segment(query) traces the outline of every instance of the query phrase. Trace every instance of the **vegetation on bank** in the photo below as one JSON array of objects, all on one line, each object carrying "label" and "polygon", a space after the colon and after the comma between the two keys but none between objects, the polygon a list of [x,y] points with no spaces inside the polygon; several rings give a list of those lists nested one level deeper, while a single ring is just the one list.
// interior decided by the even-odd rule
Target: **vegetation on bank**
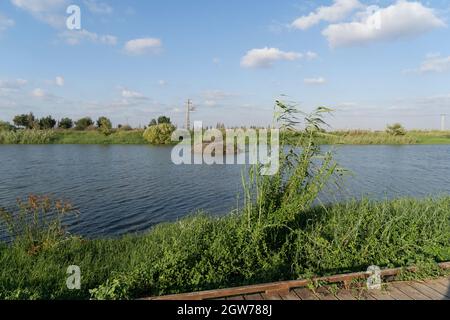
[{"label": "vegetation on bank", "polygon": [[[365,200],[327,206],[317,205],[320,192],[332,182],[339,183],[343,171],[334,160],[331,152],[323,153],[316,141],[321,132],[322,116],[328,112],[324,107],[305,118],[306,126],[296,145],[289,147],[289,152],[280,154],[280,171],[272,176],[260,175],[261,166],[252,167],[247,180],[243,181],[245,194],[244,206],[223,217],[214,217],[201,213],[177,222],[158,225],[145,234],[127,236],[116,239],[89,240],[68,235],[59,221],[74,210],[66,204],[43,197],[33,197],[19,204],[19,211],[0,210],[0,216],[10,232],[11,243],[0,245],[0,299],[123,299],[228,287],[272,281],[294,279],[364,270],[370,265],[385,267],[397,267],[450,260],[450,198],[417,200],[407,199],[377,202]],[[81,290],[68,290],[66,286],[66,268],[75,264],[81,268]],[[292,131],[297,121],[290,107],[278,102],[278,106],[290,118],[282,117],[282,129]]]}]

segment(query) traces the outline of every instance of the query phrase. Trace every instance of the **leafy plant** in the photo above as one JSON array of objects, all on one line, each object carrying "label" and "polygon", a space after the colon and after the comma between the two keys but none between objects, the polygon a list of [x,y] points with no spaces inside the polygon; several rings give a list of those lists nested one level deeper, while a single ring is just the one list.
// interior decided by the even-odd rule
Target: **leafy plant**
[{"label": "leafy plant", "polygon": [[71,129],[73,127],[73,123],[72,119],[66,117],[66,118],[61,119],[59,122],[58,127],[62,129]]},{"label": "leafy plant", "polygon": [[86,118],[82,118],[75,122],[75,129],[78,130],[82,131],[88,129],[89,127],[94,125],[94,123],[90,117],[84,117]]},{"label": "leafy plant", "polygon": [[112,124],[110,120],[108,118],[104,117],[100,117],[97,121],[97,127],[98,127],[100,132],[106,136],[111,134],[112,132]]},{"label": "leafy plant", "polygon": [[148,127],[145,131],[143,135],[144,139],[148,141],[150,144],[159,145],[171,144],[172,143],[171,138],[172,133],[174,132],[176,128],[172,124],[164,123]]},{"label": "leafy plant", "polygon": [[389,134],[393,136],[402,136],[406,135],[407,132],[405,128],[399,123],[396,123],[392,125],[388,125],[386,131]]},{"label": "leafy plant", "polygon": [[56,125],[57,121],[50,116],[46,116],[48,117],[42,118],[39,121],[39,128],[42,130],[46,130],[53,129]]},{"label": "leafy plant", "polygon": [[54,200],[47,196],[42,196],[31,195],[25,200],[17,200],[18,212],[11,212],[0,207],[0,221],[5,225],[11,239],[16,244],[21,244],[31,253],[35,253],[40,250],[49,248],[53,246],[64,238],[66,234],[62,222],[63,217],[76,211],[71,204],[62,200]]}]

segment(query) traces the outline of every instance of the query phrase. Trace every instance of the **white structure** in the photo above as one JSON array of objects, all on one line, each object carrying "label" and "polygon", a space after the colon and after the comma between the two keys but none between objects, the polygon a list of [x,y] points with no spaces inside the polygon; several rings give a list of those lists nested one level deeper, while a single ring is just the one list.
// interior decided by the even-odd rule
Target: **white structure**
[{"label": "white structure", "polygon": [[185,128],[188,130],[190,130],[191,126],[190,121],[190,112],[196,111],[193,105],[191,100],[190,99],[187,101],[186,110],[186,119]]},{"label": "white structure", "polygon": [[446,129],[445,122],[446,118],[446,114],[442,114],[441,117],[441,131],[445,131]]}]

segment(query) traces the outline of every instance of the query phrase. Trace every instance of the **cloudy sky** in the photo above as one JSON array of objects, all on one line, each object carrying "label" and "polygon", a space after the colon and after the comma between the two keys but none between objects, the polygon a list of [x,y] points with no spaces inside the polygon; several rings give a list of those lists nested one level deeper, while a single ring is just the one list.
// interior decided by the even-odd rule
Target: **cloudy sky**
[{"label": "cloudy sky", "polygon": [[[439,114],[450,113],[450,0],[411,1],[401,0],[324,0],[317,1],[287,0],[129,0],[0,0],[0,120],[11,120],[15,114],[33,111],[38,116],[52,115],[56,117],[108,116],[117,124],[145,125],[154,117],[164,113],[182,126],[184,117],[184,103],[190,97],[197,108],[192,117],[209,125],[221,122],[231,125],[266,125],[271,123],[274,100],[283,94],[307,111],[318,105],[333,107],[336,111],[330,122],[334,128],[382,129],[388,123],[400,121],[410,128],[440,128]],[[66,25],[68,5],[81,7],[81,30],[69,30]]]}]

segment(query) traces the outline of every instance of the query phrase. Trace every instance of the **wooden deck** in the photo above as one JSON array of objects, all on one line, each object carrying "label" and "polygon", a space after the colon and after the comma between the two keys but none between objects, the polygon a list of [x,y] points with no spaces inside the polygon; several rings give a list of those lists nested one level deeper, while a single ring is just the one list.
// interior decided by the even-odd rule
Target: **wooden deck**
[{"label": "wooden deck", "polygon": [[[442,278],[425,281],[389,282],[404,269],[399,268],[381,270],[381,276],[384,280],[384,288],[380,290],[368,290],[365,285],[368,276],[367,272],[344,274],[317,278],[310,280],[305,279],[301,280],[286,281],[231,288],[156,297],[150,297],[143,300],[266,300],[450,300],[450,276]],[[450,262],[443,262],[438,265],[444,270],[450,270]],[[326,283],[327,285],[319,286],[315,289],[309,289],[312,283]],[[406,269],[412,272],[418,271],[414,266]],[[360,286],[355,286],[355,280]]]},{"label": "wooden deck", "polygon": [[386,284],[385,288],[381,290],[368,290],[364,288],[342,289],[334,289],[331,287],[320,287],[315,290],[304,288],[293,289],[285,293],[276,293],[272,294],[260,293],[247,295],[243,295],[221,298],[224,300],[313,300],[450,300],[450,277],[425,281],[395,282]]}]

